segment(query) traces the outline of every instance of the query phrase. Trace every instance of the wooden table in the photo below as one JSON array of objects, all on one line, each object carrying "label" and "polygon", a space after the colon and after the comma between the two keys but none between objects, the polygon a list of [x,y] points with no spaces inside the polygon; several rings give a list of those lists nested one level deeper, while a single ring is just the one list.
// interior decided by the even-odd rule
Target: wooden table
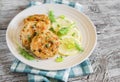
[{"label": "wooden table", "polygon": [[[69,82],[120,82],[120,0],[73,0],[75,1],[81,3],[84,7],[84,13],[88,16],[89,16],[91,20],[92,20],[96,27],[98,40],[97,45],[94,51],[90,57],[90,60],[92,64],[93,70],[94,68],[94,73],[90,75],[77,77],[75,78],[71,78],[70,77]],[[27,82],[27,78],[26,74],[14,73],[10,72],[10,66],[12,62],[15,58],[11,53],[8,48],[6,44],[5,34],[6,32],[7,27],[11,19],[17,14],[21,11],[26,8],[30,0],[0,0],[0,82]],[[43,1],[41,0],[36,0],[39,1]]]}]

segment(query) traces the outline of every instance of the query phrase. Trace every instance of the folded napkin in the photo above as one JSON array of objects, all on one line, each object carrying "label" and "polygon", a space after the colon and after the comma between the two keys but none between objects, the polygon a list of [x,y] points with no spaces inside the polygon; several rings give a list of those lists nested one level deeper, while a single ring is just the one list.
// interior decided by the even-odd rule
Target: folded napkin
[{"label": "folded napkin", "polygon": [[[16,59],[13,62],[12,66],[11,64],[11,70],[12,72],[16,72],[27,73],[28,75],[28,82],[67,82],[68,78],[73,78],[78,76],[85,75],[92,73],[93,73],[93,70],[91,65],[89,59],[86,59],[85,61],[78,65],[71,68],[66,69],[62,70],[49,71],[36,69],[25,64]],[[60,4],[64,4],[77,9],[78,11],[82,11],[83,9],[82,5],[81,5],[78,3],[70,2],[63,0],[44,0],[43,4],[44,3],[44,4],[47,3],[53,3]],[[40,5],[43,3],[40,2],[30,2],[29,6]]]}]

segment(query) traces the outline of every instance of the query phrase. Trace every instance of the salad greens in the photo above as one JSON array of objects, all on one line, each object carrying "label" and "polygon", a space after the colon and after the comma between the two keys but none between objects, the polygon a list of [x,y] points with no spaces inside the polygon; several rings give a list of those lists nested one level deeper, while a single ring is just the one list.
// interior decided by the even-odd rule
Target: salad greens
[{"label": "salad greens", "polygon": [[49,11],[49,14],[48,14],[50,21],[51,19],[52,24],[50,29],[49,30],[56,34],[58,36],[59,36],[61,42],[61,46],[59,47],[58,52],[62,54],[58,54],[61,55],[54,60],[57,62],[62,62],[64,60],[62,56],[63,55],[67,54],[69,55],[73,54],[77,54],[77,52],[83,52],[84,50],[81,45],[80,42],[81,44],[81,36],[79,31],[76,27],[76,23],[72,21],[69,19],[68,19],[63,15],[61,15],[57,17],[54,16],[54,12],[53,11]]},{"label": "salad greens", "polygon": [[76,49],[82,52],[85,50],[81,47],[81,45],[76,42],[75,41],[75,45]]},{"label": "salad greens", "polygon": [[57,33],[58,36],[66,35],[68,33],[69,29],[70,28],[64,27],[66,28],[61,28]]},{"label": "salad greens", "polygon": [[54,12],[52,10],[48,12],[48,16],[50,20],[52,23],[56,21],[55,19]]},{"label": "salad greens", "polygon": [[[77,33],[76,30],[71,29],[74,27],[75,29],[76,25],[75,22],[72,21],[68,19],[63,15],[61,15],[56,18],[53,11],[51,9],[48,13],[48,16],[52,24],[50,29],[49,30],[56,34],[58,36],[59,36],[61,42],[61,46],[62,44],[64,48],[61,48],[61,50],[59,50],[60,48],[58,50],[59,53],[62,53],[58,55],[61,55],[59,56],[55,59],[56,62],[60,62],[64,61],[64,57],[62,55],[68,54],[71,55],[71,53],[76,54],[76,52],[83,52],[84,50],[80,44],[79,45],[80,40],[80,36],[79,33],[80,35],[79,30]],[[36,58],[24,49],[18,45],[19,53],[25,58],[29,60],[33,60]],[[29,36],[28,34],[27,38],[30,42],[31,39],[30,34]],[[45,47],[48,48],[51,46],[49,44],[45,44]],[[37,26],[35,25],[37,24],[33,25],[33,27]],[[35,35],[38,34],[36,31]],[[65,53],[68,51],[70,53]],[[61,38],[65,37],[64,38],[64,39]]]},{"label": "salad greens", "polygon": [[54,34],[55,32],[55,30],[51,27],[49,30],[53,32]]},{"label": "salad greens", "polygon": [[[70,24],[68,27],[61,27],[59,31],[58,29],[57,35],[60,36],[67,35],[67,34],[69,31],[70,30],[73,28],[75,23]],[[59,25],[58,23],[59,27],[61,26]]]},{"label": "salad greens", "polygon": [[24,49],[19,46],[19,53],[24,57],[29,60],[34,60],[36,58],[33,56],[28,52]]}]

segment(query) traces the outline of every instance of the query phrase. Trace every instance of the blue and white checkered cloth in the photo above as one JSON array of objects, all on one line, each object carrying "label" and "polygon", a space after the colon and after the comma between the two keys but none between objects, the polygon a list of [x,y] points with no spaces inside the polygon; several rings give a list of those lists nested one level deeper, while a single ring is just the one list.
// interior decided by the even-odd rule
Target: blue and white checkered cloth
[{"label": "blue and white checkered cloth", "polygon": [[[49,71],[43,70],[39,70],[29,66],[23,63],[16,59],[15,60],[11,66],[11,71],[14,72],[18,72],[27,73],[28,75],[28,82],[67,82],[68,78],[72,78],[83,75],[87,75],[94,72],[93,71],[93,70],[91,65],[89,59],[86,60],[80,64],[71,68],[66,69],[62,70]],[[46,3],[50,3],[63,4],[68,5],[72,7],[78,9],[76,10],[82,11],[83,9],[82,5],[81,5],[78,3],[70,2],[63,0],[44,0],[44,4]],[[39,5],[43,4],[40,2],[31,2],[29,6]]]}]

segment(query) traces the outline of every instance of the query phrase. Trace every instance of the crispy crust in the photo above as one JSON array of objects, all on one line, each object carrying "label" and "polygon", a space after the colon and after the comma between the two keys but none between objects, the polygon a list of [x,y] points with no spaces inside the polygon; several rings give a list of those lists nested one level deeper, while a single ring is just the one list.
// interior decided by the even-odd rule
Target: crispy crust
[{"label": "crispy crust", "polygon": [[30,45],[31,51],[38,57],[42,59],[46,59],[50,57],[52,57],[58,52],[58,48],[60,43],[58,37],[56,35],[49,31],[44,32],[46,33],[42,33],[37,36],[35,36],[32,40],[31,44]]},{"label": "crispy crust", "polygon": [[50,24],[50,20],[49,20],[48,16],[47,16],[43,14],[34,14],[36,15],[32,15],[28,17],[25,19],[24,20],[25,23],[31,21],[42,21],[46,23],[48,26]]}]

